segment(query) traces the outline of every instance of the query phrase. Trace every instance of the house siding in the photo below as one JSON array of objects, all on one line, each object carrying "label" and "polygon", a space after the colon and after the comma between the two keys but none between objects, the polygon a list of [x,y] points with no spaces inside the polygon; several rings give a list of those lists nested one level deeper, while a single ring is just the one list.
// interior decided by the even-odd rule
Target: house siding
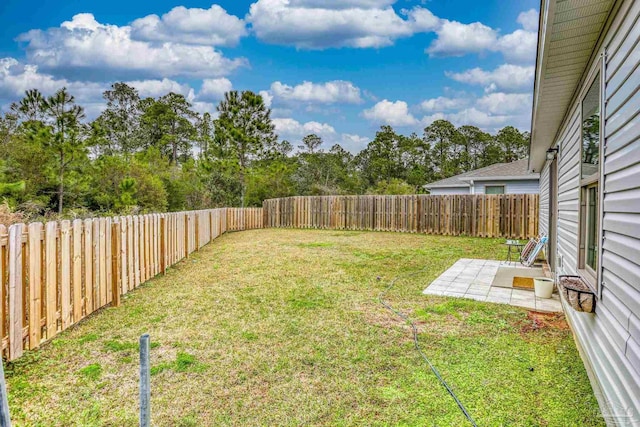
[{"label": "house siding", "polygon": [[[636,421],[640,420],[640,91],[640,2],[624,1],[602,41],[606,50],[605,85],[603,174],[600,183],[603,193],[603,238],[601,268],[600,296],[595,314],[578,313],[565,305],[565,311],[583,353],[586,364],[597,379],[596,389],[604,395],[599,397],[601,404],[618,411],[628,409],[635,411]],[[560,145],[558,177],[558,255],[560,259],[557,274],[578,274],[581,140],[580,99],[576,99],[569,110],[556,142]],[[549,204],[548,163],[542,171],[540,207],[540,228],[543,232],[548,226]],[[629,422],[629,420],[609,420],[609,422]],[[589,69],[599,65],[593,62]],[[577,93],[584,93],[584,86]]]},{"label": "house siding", "polygon": [[542,235],[549,235],[549,215],[550,209],[549,202],[550,204],[549,189],[549,177],[550,169],[548,161],[541,173],[539,185],[540,196],[539,201],[540,206],[539,211],[539,233]]},{"label": "house siding", "polygon": [[478,181],[474,182],[475,194],[485,194],[485,187],[495,185],[505,185],[505,194],[539,194],[539,184],[537,179],[535,180],[523,180],[501,181]]},{"label": "house siding", "polygon": [[[485,187],[493,185],[505,185],[505,194],[539,194],[539,183],[537,179],[533,180],[529,180],[489,181],[478,181],[474,183],[474,194],[485,194]],[[468,187],[433,187],[430,191],[431,195],[464,194],[471,194],[471,189]]]},{"label": "house siding", "polygon": [[430,189],[430,195],[438,195],[459,194],[470,194],[470,187],[435,187]]}]

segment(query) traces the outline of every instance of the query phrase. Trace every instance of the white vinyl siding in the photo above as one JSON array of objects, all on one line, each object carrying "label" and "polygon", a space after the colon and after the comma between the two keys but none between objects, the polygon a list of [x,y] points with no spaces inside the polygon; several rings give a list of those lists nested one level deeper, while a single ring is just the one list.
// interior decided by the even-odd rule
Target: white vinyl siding
[{"label": "white vinyl siding", "polygon": [[470,194],[470,188],[468,187],[436,187],[438,188],[433,188],[430,190],[430,194],[433,195],[437,195],[460,194]]},{"label": "white vinyl siding", "polygon": [[[622,328],[618,335],[620,340],[627,339],[619,344],[630,364],[635,368],[636,381],[640,375],[639,353],[640,341],[640,302],[640,89],[640,2],[634,2],[607,47],[605,127],[603,231],[604,236],[602,265],[603,275],[603,302],[608,297],[610,310]],[[636,391],[640,386],[640,382],[636,382]]]},{"label": "white vinyl siding", "polygon": [[[605,106],[603,172],[600,184],[604,197],[603,237],[601,271],[601,297],[598,301],[595,314],[578,313],[565,306],[567,316],[604,395],[602,401],[640,413],[640,107],[640,20],[640,3],[628,0],[623,3],[603,40],[607,53],[604,95],[607,101]],[[578,252],[581,153],[580,108],[581,99],[577,98],[570,107],[557,141],[560,146],[558,178],[558,254],[563,258],[559,274],[578,274]],[[542,171],[540,229],[544,231],[548,223],[548,164]],[[594,71],[602,60],[594,55],[595,61],[588,69]],[[578,92],[583,95],[590,81],[584,81]]]},{"label": "white vinyl siding", "polygon": [[549,223],[549,208],[550,194],[549,181],[550,165],[548,161],[541,172],[539,188],[540,194],[539,204],[540,202],[539,213],[539,233],[542,235],[548,235],[549,231],[548,227]]},{"label": "white vinyl siding", "polygon": [[485,186],[504,186],[505,190],[504,194],[535,194],[539,193],[539,186],[538,179],[533,180],[522,180],[500,181],[474,181],[475,194],[485,194]]}]

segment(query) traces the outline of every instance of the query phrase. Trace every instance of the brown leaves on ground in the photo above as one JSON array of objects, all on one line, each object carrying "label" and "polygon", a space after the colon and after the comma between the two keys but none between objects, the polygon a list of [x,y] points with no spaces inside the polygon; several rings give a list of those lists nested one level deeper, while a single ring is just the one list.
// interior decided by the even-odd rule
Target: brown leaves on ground
[{"label": "brown leaves on ground", "polygon": [[528,311],[527,318],[520,327],[521,334],[534,333],[532,332],[542,331],[555,332],[568,330],[569,326],[563,314],[559,313],[545,313],[533,311]]},{"label": "brown leaves on ground", "polygon": [[13,211],[7,202],[3,202],[5,203],[0,203],[0,225],[4,225],[4,226],[8,227],[13,224],[23,222],[24,220],[23,214],[21,212]]}]

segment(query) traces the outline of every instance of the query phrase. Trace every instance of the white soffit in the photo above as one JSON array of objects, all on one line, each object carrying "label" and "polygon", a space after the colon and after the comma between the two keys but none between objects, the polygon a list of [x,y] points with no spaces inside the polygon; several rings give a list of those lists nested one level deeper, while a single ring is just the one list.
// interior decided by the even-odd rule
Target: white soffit
[{"label": "white soffit", "polygon": [[529,171],[540,172],[546,157],[546,151],[553,143],[597,42],[615,0],[543,0],[541,6],[541,15],[536,70],[529,165]]}]

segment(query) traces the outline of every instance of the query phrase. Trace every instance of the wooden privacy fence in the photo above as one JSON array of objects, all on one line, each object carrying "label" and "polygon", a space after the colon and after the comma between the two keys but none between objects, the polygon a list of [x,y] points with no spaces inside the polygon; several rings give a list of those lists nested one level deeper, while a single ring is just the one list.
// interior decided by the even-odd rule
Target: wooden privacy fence
[{"label": "wooden privacy fence", "polygon": [[263,201],[264,219],[265,227],[391,231],[447,235],[461,235],[483,237],[528,238],[538,234],[539,195],[534,194],[521,195],[444,195],[440,196],[422,195],[398,196],[326,196],[292,197]]},{"label": "wooden privacy fence", "polygon": [[19,358],[25,349],[33,349],[97,310],[109,304],[119,305],[120,297],[189,255],[225,232],[263,228],[262,208],[224,208],[218,209],[186,212],[40,223],[16,224],[6,228],[0,224],[0,329],[3,355],[9,360]]},{"label": "wooden privacy fence", "polygon": [[2,340],[2,353],[9,361],[20,357],[26,349],[33,349],[99,309],[110,304],[118,305],[122,296],[226,232],[275,227],[389,231],[468,236],[524,238],[536,235],[538,231],[538,195],[461,195],[439,196],[412,195],[408,196],[342,196],[292,197],[265,201],[262,208],[226,208],[186,212],[40,223],[14,224],[7,229],[0,224],[0,336]]}]

